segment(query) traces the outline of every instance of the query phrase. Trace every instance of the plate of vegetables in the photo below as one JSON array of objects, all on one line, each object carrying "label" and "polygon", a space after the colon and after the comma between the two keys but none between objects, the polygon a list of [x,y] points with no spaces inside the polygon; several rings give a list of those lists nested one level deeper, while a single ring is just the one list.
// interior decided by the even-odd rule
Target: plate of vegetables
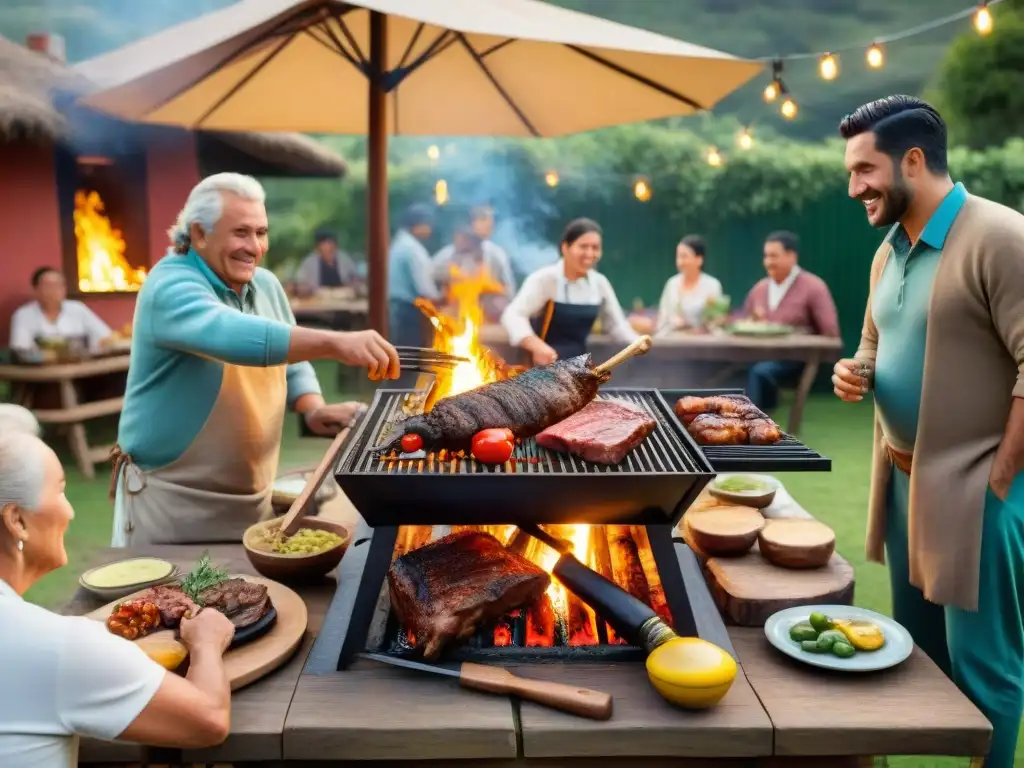
[{"label": "plate of vegetables", "polygon": [[893,667],[905,661],[913,651],[914,643],[907,630],[890,618],[870,610],[844,605],[798,606],[782,610],[769,617],[765,625],[765,634],[771,644],[786,655],[813,666],[848,672],[869,672]]}]

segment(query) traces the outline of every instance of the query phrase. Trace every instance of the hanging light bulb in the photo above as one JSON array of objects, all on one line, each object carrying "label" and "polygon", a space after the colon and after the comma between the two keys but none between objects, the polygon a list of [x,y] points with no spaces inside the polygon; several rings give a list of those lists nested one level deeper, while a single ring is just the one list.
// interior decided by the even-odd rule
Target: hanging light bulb
[{"label": "hanging light bulb", "polygon": [[779,86],[777,81],[773,80],[764,88],[763,95],[764,101],[770,103],[775,101],[779,94]]},{"label": "hanging light bulb", "polygon": [[430,160],[435,162],[439,159],[440,155],[440,148],[436,145],[430,145],[427,149],[427,155]]},{"label": "hanging light bulb", "polygon": [[881,45],[874,43],[867,49],[865,56],[868,66],[873,69],[880,69],[884,64],[884,51]]},{"label": "hanging light bulb", "polygon": [[744,127],[737,137],[737,143],[740,148],[745,151],[751,149],[754,142],[752,132],[750,128]]},{"label": "hanging light bulb", "polygon": [[435,184],[434,191],[436,205],[443,206],[449,201],[448,183],[443,179],[439,179]]},{"label": "hanging light bulb", "polygon": [[723,161],[722,157],[716,148],[712,146],[707,151],[705,156],[708,164],[713,167],[718,167],[722,165]]},{"label": "hanging light bulb", "polygon": [[787,96],[781,105],[780,110],[783,117],[791,120],[797,115],[798,111],[797,103],[789,96]]},{"label": "hanging light bulb", "polygon": [[554,170],[549,170],[545,173],[544,180],[548,187],[553,188],[557,186],[560,180],[559,174]]},{"label": "hanging light bulb", "polygon": [[646,203],[651,199],[652,191],[649,181],[645,177],[641,176],[634,179],[633,189],[633,193],[637,200]]},{"label": "hanging light bulb", "polygon": [[819,61],[819,71],[822,78],[828,81],[834,80],[838,74],[838,58],[834,55],[830,53],[826,53]]},{"label": "hanging light bulb", "polygon": [[987,35],[992,31],[993,23],[992,15],[987,2],[981,2],[973,17],[973,23],[978,33],[982,35]]}]

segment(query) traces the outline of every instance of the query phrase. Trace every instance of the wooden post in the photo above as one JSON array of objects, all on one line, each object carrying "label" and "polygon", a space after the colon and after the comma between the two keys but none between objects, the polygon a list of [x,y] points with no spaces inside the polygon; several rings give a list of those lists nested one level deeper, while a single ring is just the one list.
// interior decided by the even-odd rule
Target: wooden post
[{"label": "wooden post", "polygon": [[370,31],[368,89],[368,205],[367,251],[369,282],[369,326],[386,337],[388,332],[388,303],[387,298],[389,230],[388,209],[386,96],[384,78],[386,68],[387,16],[377,11],[370,11]]}]

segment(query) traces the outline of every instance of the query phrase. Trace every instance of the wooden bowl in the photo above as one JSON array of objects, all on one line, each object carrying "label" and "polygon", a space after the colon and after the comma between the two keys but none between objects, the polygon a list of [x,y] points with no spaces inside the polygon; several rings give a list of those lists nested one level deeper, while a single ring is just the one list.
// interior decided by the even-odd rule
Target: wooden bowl
[{"label": "wooden bowl", "polygon": [[824,567],[829,561],[835,549],[835,534],[828,526],[814,519],[793,518],[771,519],[759,533],[758,541],[761,554],[774,565],[785,568],[796,569],[808,569]]},{"label": "wooden bowl", "polygon": [[267,578],[284,583],[291,583],[311,581],[321,578],[337,567],[350,543],[351,537],[347,528],[339,523],[316,517],[306,517],[301,520],[300,528],[310,528],[332,532],[342,537],[342,541],[335,547],[315,554],[283,554],[265,551],[252,547],[250,543],[255,534],[267,528],[280,525],[281,519],[264,521],[251,526],[244,533],[242,542],[248,559],[258,573]]},{"label": "wooden bowl", "polygon": [[[709,494],[715,498],[728,504],[749,506],[758,509],[766,508],[774,501],[777,491],[782,485],[772,476],[746,473],[720,474],[707,486]],[[734,477],[749,479],[763,487],[757,490],[731,491],[718,487],[724,482]]]},{"label": "wooden bowl", "polygon": [[752,547],[765,523],[764,519],[758,510],[745,506],[720,507],[716,506],[690,510],[683,516],[694,544],[703,554],[711,556],[739,556],[747,553]]}]

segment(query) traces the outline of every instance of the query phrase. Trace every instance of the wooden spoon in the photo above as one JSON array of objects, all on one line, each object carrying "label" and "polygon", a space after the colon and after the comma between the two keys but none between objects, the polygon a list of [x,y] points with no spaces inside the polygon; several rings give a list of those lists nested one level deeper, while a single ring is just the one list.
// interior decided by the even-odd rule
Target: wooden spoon
[{"label": "wooden spoon", "polygon": [[595,372],[600,375],[608,375],[616,367],[632,357],[645,354],[652,348],[652,338],[648,335],[643,335],[638,338],[627,347],[616,354],[611,358],[605,362],[595,367]]},{"label": "wooden spoon", "polygon": [[312,474],[308,476],[303,490],[291,505],[288,511],[284,516],[277,530],[277,538],[292,536],[297,532],[302,517],[307,511],[313,498],[326,478],[328,472],[334,465],[343,443],[350,432],[350,428],[344,428],[336,436],[319,464]]}]

